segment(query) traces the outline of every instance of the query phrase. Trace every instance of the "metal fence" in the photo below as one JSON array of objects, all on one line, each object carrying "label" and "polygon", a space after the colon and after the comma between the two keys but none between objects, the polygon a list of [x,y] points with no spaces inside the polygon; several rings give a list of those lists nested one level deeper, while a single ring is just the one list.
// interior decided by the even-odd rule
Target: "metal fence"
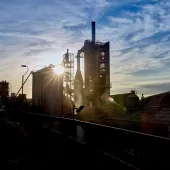
[{"label": "metal fence", "polygon": [[76,120],[58,117],[47,116],[38,114],[29,113],[25,113],[24,117],[26,121],[30,121],[41,122],[42,126],[48,130],[52,130],[54,134],[58,132],[66,136],[71,138],[99,151],[110,156],[110,157],[114,157],[135,167],[139,167],[141,169],[163,169],[166,167],[170,168],[170,162],[169,164],[170,154],[170,140],[167,138],[150,135],[132,131],[103,125]]}]

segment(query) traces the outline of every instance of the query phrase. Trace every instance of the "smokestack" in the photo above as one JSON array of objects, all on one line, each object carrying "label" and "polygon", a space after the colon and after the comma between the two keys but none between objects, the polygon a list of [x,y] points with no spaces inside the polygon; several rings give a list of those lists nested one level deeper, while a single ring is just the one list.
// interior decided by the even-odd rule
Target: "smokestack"
[{"label": "smokestack", "polygon": [[69,50],[67,48],[67,52],[65,56],[65,60],[68,61],[69,59]]},{"label": "smokestack", "polygon": [[92,21],[92,42],[95,42],[95,23],[96,22]]}]

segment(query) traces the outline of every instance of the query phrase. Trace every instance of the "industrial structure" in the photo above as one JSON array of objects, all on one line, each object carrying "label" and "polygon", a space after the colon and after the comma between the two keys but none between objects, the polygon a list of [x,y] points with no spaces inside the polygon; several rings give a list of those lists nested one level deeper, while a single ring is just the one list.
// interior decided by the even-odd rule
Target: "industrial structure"
[{"label": "industrial structure", "polygon": [[40,108],[38,109],[41,109],[47,114],[55,116],[61,116],[63,113],[63,79],[62,75],[57,75],[52,66],[48,66],[50,67],[46,67],[36,72],[33,72],[32,93],[32,102],[33,106],[36,106]]},{"label": "industrial structure", "polygon": [[9,82],[5,81],[1,81],[0,84],[0,96],[1,98],[6,97],[10,96],[9,95]]},{"label": "industrial structure", "polygon": [[[77,58],[77,69],[75,77],[75,104],[78,105],[84,104],[88,106],[94,106],[99,105],[103,103],[106,103],[108,98],[110,94],[110,49],[109,42],[103,43],[95,40],[95,23],[93,20],[92,25],[92,40],[85,40],[83,47],[79,50],[78,49]],[[80,59],[84,57],[84,80],[83,82],[83,77],[81,73],[80,64]]]},{"label": "industrial structure", "polygon": [[70,53],[69,52],[68,48],[67,51],[64,55],[63,58],[62,66],[63,64],[64,69],[63,78],[64,94],[64,95],[68,100],[73,101],[74,99],[74,54]]},{"label": "industrial structure", "polygon": [[20,99],[18,100],[26,101],[27,96],[25,95],[27,94],[19,94],[18,98]]},{"label": "industrial structure", "polygon": [[[63,65],[63,72],[62,76],[54,75],[53,67],[47,67],[43,69],[33,73],[33,92],[32,96],[33,100],[33,105],[41,106],[44,110],[52,115],[61,115],[61,111],[67,118],[72,112],[74,104],[76,109],[77,108],[83,105],[90,106],[95,106],[106,103],[110,94],[110,51],[109,42],[103,43],[95,40],[95,22],[92,22],[92,40],[85,40],[83,47],[79,50],[76,57],[77,59],[77,68],[76,73],[74,79],[74,54],[71,53],[70,54],[68,48],[66,53],[63,56],[62,67]],[[84,65],[84,75],[82,75],[80,67],[80,60],[83,59]],[[55,107],[61,107],[58,111],[52,107],[52,102]]]}]

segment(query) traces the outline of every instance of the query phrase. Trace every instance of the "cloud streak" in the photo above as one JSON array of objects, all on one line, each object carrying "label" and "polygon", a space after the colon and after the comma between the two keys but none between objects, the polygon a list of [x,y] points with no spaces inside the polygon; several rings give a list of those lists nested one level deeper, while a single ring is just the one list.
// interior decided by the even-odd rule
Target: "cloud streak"
[{"label": "cloud streak", "polygon": [[[67,0],[59,1],[55,0],[47,1],[42,0],[18,1],[6,1],[2,0],[0,3],[1,8],[0,15],[0,51],[1,69],[0,78],[4,79],[8,76],[9,81],[17,87],[20,83],[20,79],[16,79],[24,72],[19,66],[26,63],[31,69],[36,65],[55,63],[58,64],[62,61],[62,56],[68,47],[75,55],[77,51],[83,44],[85,39],[91,39],[90,22],[95,19],[97,23],[97,39],[101,41],[110,41],[111,45],[111,80],[113,83],[112,93],[117,93],[126,92],[132,88],[151,93],[145,89],[147,84],[154,83],[159,84],[159,81],[165,82],[170,76],[158,73],[155,80],[153,69],[159,72],[169,73],[170,55],[169,44],[170,46],[170,25],[169,21],[170,17],[170,3],[166,1],[156,1],[126,0],[119,1],[117,0],[97,0],[93,1],[87,0],[75,0],[71,1]],[[31,96],[30,86],[30,82],[25,88]],[[15,71],[11,73],[7,67]],[[168,89],[168,85],[163,90]],[[17,91],[16,87],[13,91]]]}]

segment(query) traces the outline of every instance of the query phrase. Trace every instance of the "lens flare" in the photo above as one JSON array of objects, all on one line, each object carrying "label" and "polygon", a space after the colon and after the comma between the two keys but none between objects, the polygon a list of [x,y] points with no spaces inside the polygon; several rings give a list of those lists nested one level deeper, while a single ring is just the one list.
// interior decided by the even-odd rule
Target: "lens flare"
[{"label": "lens flare", "polygon": [[113,99],[110,95],[108,98],[108,101],[117,105],[119,105],[114,99],[114,97]]},{"label": "lens flare", "polygon": [[108,99],[110,102],[114,102],[114,99],[113,98],[109,96]]},{"label": "lens flare", "polygon": [[123,112],[126,112],[127,110],[127,108],[117,103],[114,99],[115,98],[113,98],[110,96],[109,95],[108,100],[109,102],[113,103],[119,107]]},{"label": "lens flare", "polygon": [[56,74],[60,74],[59,75],[64,73],[64,68],[61,66],[57,66],[53,68],[53,69]]}]

